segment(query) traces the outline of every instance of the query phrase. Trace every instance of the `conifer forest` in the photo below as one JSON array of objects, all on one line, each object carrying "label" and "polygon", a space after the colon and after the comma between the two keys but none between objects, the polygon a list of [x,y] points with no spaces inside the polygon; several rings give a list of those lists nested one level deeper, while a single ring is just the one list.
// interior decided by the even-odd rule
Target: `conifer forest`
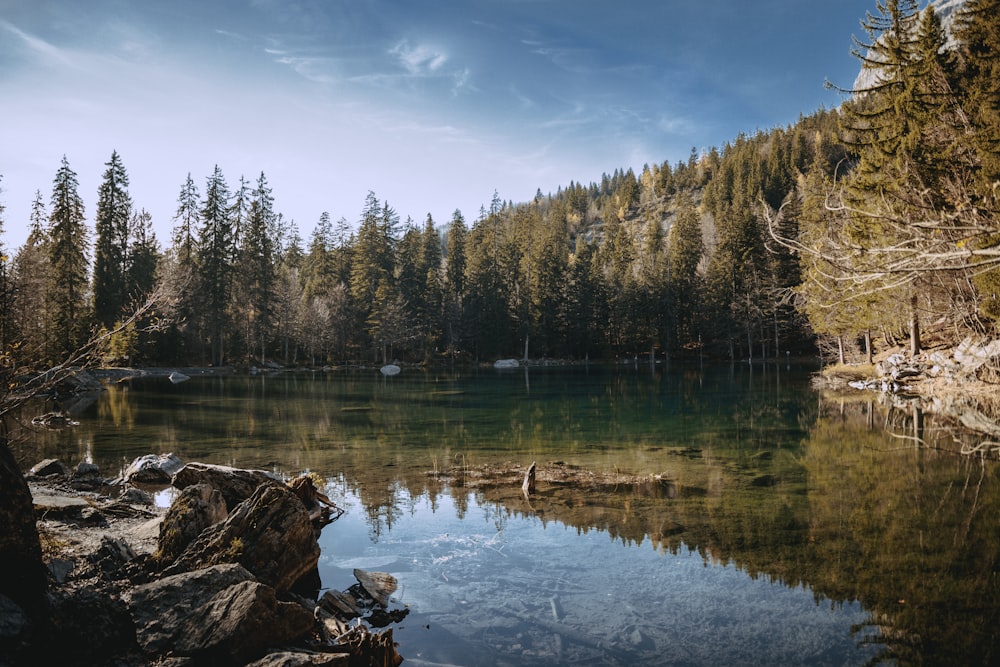
[{"label": "conifer forest", "polygon": [[[115,332],[102,355],[108,365],[323,365],[341,363],[488,361],[504,357],[565,359],[755,359],[816,354],[862,359],[875,346],[905,344],[917,352],[930,336],[956,341],[971,333],[995,333],[1000,314],[1000,0],[968,0],[946,32],[933,6],[920,10],[915,0],[879,0],[863,21],[865,36],[854,43],[861,73],[856,82],[830,82],[843,90],[841,106],[800,116],[796,123],[736,137],[721,147],[692,152],[687,160],[615,170],[588,184],[573,182],[525,201],[504,200],[498,192],[475,216],[456,210],[450,220],[411,219],[390,206],[391,193],[369,192],[364,202],[330,204],[358,211],[353,220],[321,212],[307,225],[286,220],[265,173],[233,179],[218,168],[203,178],[180,174],[171,239],[155,238],[150,215],[130,195],[126,156],[111,152],[97,193],[80,193],[75,170],[66,158],[56,168],[50,194],[37,191],[28,221],[0,218],[0,223],[31,229],[21,248],[3,247],[0,265],[0,340],[8,365],[59,362],[101,331]],[[128,315],[151,296],[151,306],[133,320]]]}]

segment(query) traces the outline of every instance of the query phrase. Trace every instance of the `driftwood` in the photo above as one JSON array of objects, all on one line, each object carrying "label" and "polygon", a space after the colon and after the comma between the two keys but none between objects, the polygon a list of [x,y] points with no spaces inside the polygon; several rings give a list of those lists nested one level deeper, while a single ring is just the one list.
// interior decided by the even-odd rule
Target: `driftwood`
[{"label": "driftwood", "polygon": [[522,486],[522,491],[526,497],[535,492],[536,463],[533,461],[526,472]]},{"label": "driftwood", "polygon": [[321,527],[328,524],[337,519],[343,514],[344,510],[331,501],[328,496],[317,489],[311,477],[306,474],[293,480],[288,484],[292,491],[301,501],[309,514],[310,520]]},{"label": "driftwood", "polygon": [[390,574],[382,572],[369,572],[355,568],[353,572],[355,577],[364,589],[372,598],[376,603],[383,607],[387,607],[389,603],[389,598],[397,589],[398,584],[396,578]]}]

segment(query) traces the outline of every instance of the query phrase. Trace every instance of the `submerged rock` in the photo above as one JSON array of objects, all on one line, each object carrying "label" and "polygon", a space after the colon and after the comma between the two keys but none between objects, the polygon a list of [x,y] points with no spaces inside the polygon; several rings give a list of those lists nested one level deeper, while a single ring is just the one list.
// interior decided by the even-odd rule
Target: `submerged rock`
[{"label": "submerged rock", "polygon": [[176,384],[186,381],[190,379],[190,377],[178,371],[174,371],[169,374],[168,378],[171,383]]}]

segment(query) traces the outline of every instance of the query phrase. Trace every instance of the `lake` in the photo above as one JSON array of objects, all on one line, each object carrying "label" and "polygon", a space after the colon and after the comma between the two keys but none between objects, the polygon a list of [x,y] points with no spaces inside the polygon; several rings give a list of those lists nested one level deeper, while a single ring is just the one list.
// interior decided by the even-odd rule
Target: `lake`
[{"label": "lake", "polygon": [[[353,584],[352,568],[388,571],[400,580],[395,602],[411,612],[393,631],[406,664],[444,665],[977,664],[997,662],[1000,481],[995,463],[956,455],[953,434],[904,404],[889,407],[868,394],[822,397],[808,383],[814,367],[781,364],[719,367],[577,366],[435,372],[406,369],[395,378],[373,370],[197,377],[175,386],[164,378],[143,378],[112,385],[92,403],[75,407],[76,428],[39,434],[34,455],[96,462],[109,477],[138,455],[173,451],[183,459],[271,470],[288,476],[311,470],[326,480],[326,493],[347,512],[320,535],[322,586],[341,589]],[[553,465],[648,476],[649,484],[581,490],[570,485],[541,484],[528,500],[516,488],[468,486],[463,475],[485,465]]]}]

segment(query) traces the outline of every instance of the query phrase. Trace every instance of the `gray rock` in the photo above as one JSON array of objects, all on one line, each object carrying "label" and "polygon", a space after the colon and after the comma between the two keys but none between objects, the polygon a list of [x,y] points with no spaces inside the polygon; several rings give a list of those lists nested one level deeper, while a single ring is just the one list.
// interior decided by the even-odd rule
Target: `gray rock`
[{"label": "gray rock", "polygon": [[72,473],[70,483],[73,488],[80,490],[93,490],[99,488],[104,482],[100,474],[100,470],[98,466],[90,462],[80,461]]},{"label": "gray rock", "polygon": [[245,568],[233,563],[168,577],[133,589],[126,600],[136,628],[136,638],[141,648],[151,656],[169,651],[177,656],[190,656],[205,664],[218,662],[242,664],[260,654],[268,646],[281,645],[299,638],[314,628],[313,612],[299,604],[278,601],[272,588],[256,581]]},{"label": "gray rock", "polygon": [[244,663],[270,646],[280,645],[294,640],[313,630],[314,619],[311,611],[297,603],[277,601],[274,589],[256,581],[245,581],[220,591],[206,604],[195,610],[185,621],[174,646],[175,652],[179,654]]},{"label": "gray rock", "polygon": [[90,509],[91,505],[82,497],[65,495],[51,492],[45,489],[31,488],[34,509],[36,514],[57,517],[78,516],[83,509]]},{"label": "gray rock", "polygon": [[66,465],[58,459],[46,459],[36,464],[29,470],[29,474],[34,476],[43,477],[54,475],[68,476],[70,472]]},{"label": "gray rock", "polygon": [[302,577],[314,569],[318,562],[320,550],[309,515],[299,498],[284,484],[265,484],[258,487],[252,496],[235,508],[224,522],[213,525],[204,530],[164,572],[169,575],[224,563],[240,563],[262,582],[280,591],[287,591]]},{"label": "gray rock", "polygon": [[135,587],[127,596],[126,601],[136,628],[138,643],[148,653],[153,654],[165,651],[173,645],[187,620],[195,610],[209,603],[215,595],[229,587],[253,579],[253,575],[239,564],[225,564],[167,577],[151,583]]},{"label": "gray rock", "polygon": [[258,660],[247,664],[246,667],[347,667],[350,663],[350,653],[316,653],[297,651],[283,651],[266,655]]},{"label": "gray rock", "polygon": [[48,564],[48,570],[54,581],[58,584],[64,584],[70,573],[75,568],[75,564],[72,560],[58,559],[51,559]]},{"label": "gray rock", "polygon": [[119,497],[120,501],[128,504],[150,506],[154,504],[154,498],[147,492],[134,486],[129,486],[124,489]]},{"label": "gray rock", "polygon": [[122,481],[130,483],[165,484],[169,484],[173,475],[184,466],[180,458],[171,453],[158,455],[148,455],[136,458],[126,469],[121,476]]},{"label": "gray rock", "polygon": [[171,482],[176,488],[183,489],[196,484],[207,484],[218,490],[226,501],[227,508],[231,513],[236,506],[251,496],[260,484],[274,484],[284,486],[281,481],[262,470],[248,470],[197,462],[190,462],[175,473]]},{"label": "gray rock", "polygon": [[79,477],[100,476],[100,468],[95,464],[85,461],[80,461],[77,465],[73,473],[73,477]]},{"label": "gray rock", "polygon": [[227,518],[228,514],[222,494],[208,484],[197,484],[185,488],[174,501],[163,519],[159,531],[157,560],[164,565],[171,563],[182,553],[187,546],[199,536],[204,529]]},{"label": "gray rock", "polygon": [[29,620],[27,614],[16,604],[4,595],[0,594],[0,646],[10,643],[23,636],[29,625]]}]

